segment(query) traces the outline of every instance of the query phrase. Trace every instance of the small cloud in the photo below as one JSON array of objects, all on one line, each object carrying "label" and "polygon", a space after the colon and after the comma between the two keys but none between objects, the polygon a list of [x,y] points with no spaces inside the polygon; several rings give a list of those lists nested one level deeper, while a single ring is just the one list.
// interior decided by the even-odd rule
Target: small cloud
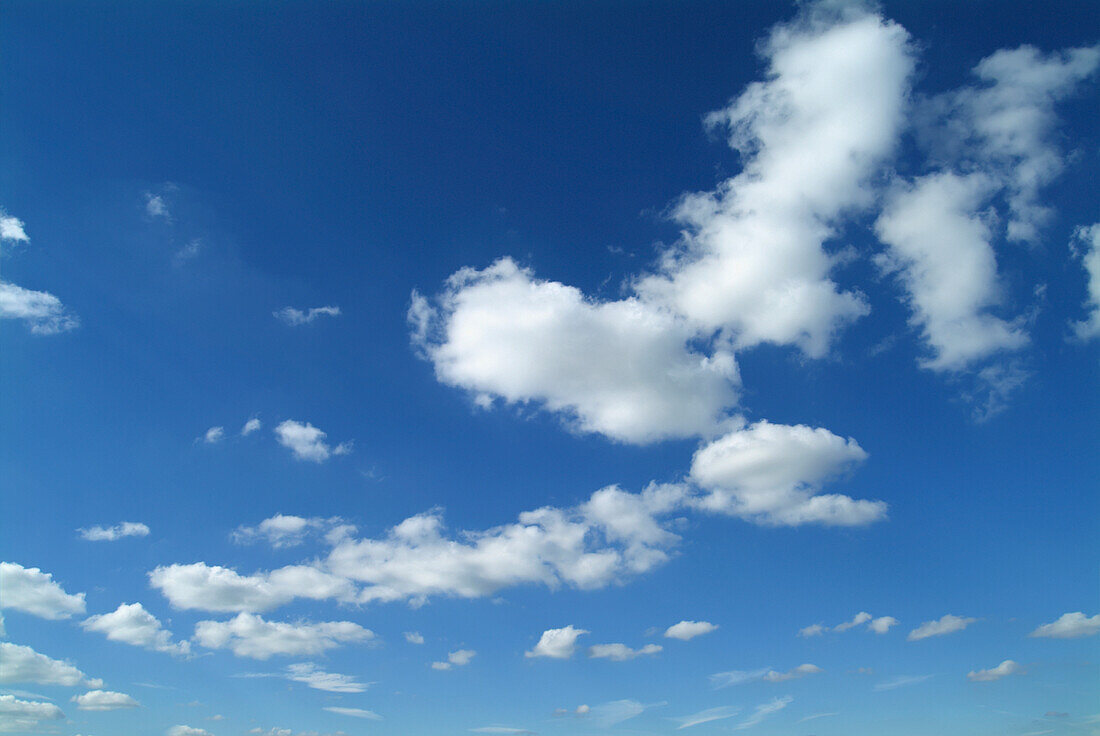
[{"label": "small cloud", "polygon": [[477,651],[461,649],[449,653],[446,661],[432,663],[431,668],[438,670],[449,670],[453,667],[458,667],[467,665],[473,658]]},{"label": "small cloud", "polygon": [[352,443],[348,442],[341,443],[334,448],[325,442],[326,433],[307,422],[303,423],[293,420],[286,420],[276,426],[274,430],[278,443],[290,450],[296,459],[322,463],[328,460],[330,456],[347,454],[351,451]]},{"label": "small cloud", "polygon": [[842,632],[854,627],[872,620],[871,614],[864,612],[860,612],[854,616],[851,620],[834,626],[833,631]]},{"label": "small cloud", "polygon": [[645,655],[654,655],[662,651],[662,646],[654,644],[648,644],[639,649],[633,649],[620,643],[593,645],[589,649],[589,657],[608,659],[615,661],[625,661]]},{"label": "small cloud", "polygon": [[305,311],[288,306],[273,312],[273,316],[286,324],[290,326],[297,326],[305,324],[309,324],[321,316],[327,316],[336,317],[341,315],[341,311],[339,307],[335,306],[327,306],[311,308]]},{"label": "small cloud", "polygon": [[551,629],[544,631],[533,650],[526,652],[525,656],[529,658],[542,657],[561,659],[568,659],[574,654],[576,641],[579,636],[590,633],[586,630],[575,628],[571,625],[558,629]]},{"label": "small cloud", "polygon": [[758,705],[750,717],[736,726],[736,730],[740,730],[752,727],[762,722],[766,717],[783,709],[793,701],[792,696],[786,696],[782,697],[778,697],[767,703]]},{"label": "small cloud", "polygon": [[931,679],[934,675],[921,675],[917,676],[905,675],[901,675],[890,679],[875,685],[873,689],[876,691],[886,691],[921,683]]},{"label": "small cloud", "polygon": [[242,436],[246,436],[262,428],[262,423],[258,418],[254,417],[246,422],[242,428],[241,433]]},{"label": "small cloud", "polygon": [[502,726],[487,726],[483,727],[467,729],[471,732],[487,734],[505,734],[515,736],[536,736],[536,732],[524,729]]},{"label": "small cloud", "polygon": [[734,706],[723,706],[709,709],[690,715],[673,719],[681,722],[677,729],[678,730],[691,727],[697,725],[730,718],[740,713],[741,708]]},{"label": "small cloud", "polygon": [[966,618],[948,614],[939,619],[922,623],[919,627],[911,631],[907,637],[909,641],[915,641],[931,637],[944,635],[960,631],[979,619],[973,618]]},{"label": "small cloud", "polygon": [[1100,631],[1100,614],[1087,618],[1083,612],[1074,612],[1064,614],[1054,622],[1041,625],[1029,634],[1030,637],[1045,638],[1078,638],[1095,635]]},{"label": "small cloud", "polygon": [[767,668],[750,671],[731,671],[713,674],[709,678],[714,688],[722,688],[759,680],[774,683],[784,682],[823,672],[822,668],[809,663],[804,663],[786,672],[782,672]]},{"label": "small cloud", "polygon": [[94,526],[77,530],[81,538],[87,541],[115,541],[121,538],[134,536],[143,537],[150,535],[150,528],[142,523],[125,521],[109,527]]},{"label": "small cloud", "polygon": [[885,616],[876,618],[868,623],[868,629],[877,634],[885,634],[893,626],[899,623],[898,619],[891,616]]},{"label": "small cloud", "polygon": [[171,215],[164,195],[150,192],[145,192],[144,196],[146,201],[145,210],[148,217],[155,219],[162,219],[171,223]]},{"label": "small cloud", "polygon": [[25,228],[25,223],[18,218],[9,215],[0,207],[0,240],[12,242],[29,242],[29,238],[26,233]]},{"label": "small cloud", "polygon": [[827,628],[823,625],[819,623],[799,629],[798,636],[806,638],[822,635]]},{"label": "small cloud", "polygon": [[807,716],[806,716],[795,722],[798,723],[802,723],[822,718],[836,716],[840,714],[836,712],[824,712]]},{"label": "small cloud", "polygon": [[199,238],[194,238],[176,252],[173,256],[173,261],[174,265],[179,266],[193,259],[199,255],[203,244]]},{"label": "small cloud", "polygon": [[710,633],[718,629],[718,626],[705,621],[694,621],[684,620],[669,627],[664,633],[664,637],[687,641],[698,636]]},{"label": "small cloud", "polygon": [[977,682],[989,682],[998,680],[1006,676],[1016,674],[1023,674],[1027,671],[1013,660],[1005,660],[994,668],[969,672],[967,677],[970,681]]},{"label": "small cloud", "polygon": [[371,720],[383,720],[382,716],[372,711],[363,709],[348,707],[329,706],[324,708],[324,710],[334,713],[347,716]]},{"label": "small cloud", "polygon": [[140,707],[140,703],[130,696],[124,693],[101,690],[92,690],[85,693],[72,697],[71,702],[76,703],[79,710],[90,711],[108,711]]},{"label": "small cloud", "polygon": [[225,436],[224,426],[213,426],[208,429],[203,436],[203,441],[208,444],[215,444],[223,440]]},{"label": "small cloud", "polygon": [[404,632],[404,637],[407,642],[411,644],[420,645],[424,644],[425,640],[423,636],[418,632]]},{"label": "small cloud", "polygon": [[604,703],[591,709],[591,715],[597,724],[606,728],[636,717],[642,714],[648,709],[666,705],[665,702],[646,704],[630,699],[625,699]]}]

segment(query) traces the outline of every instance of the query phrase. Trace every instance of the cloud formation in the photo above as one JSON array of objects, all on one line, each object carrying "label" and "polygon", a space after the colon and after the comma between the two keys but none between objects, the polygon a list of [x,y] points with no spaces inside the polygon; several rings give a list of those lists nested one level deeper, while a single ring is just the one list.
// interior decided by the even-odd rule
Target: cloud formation
[{"label": "cloud formation", "polygon": [[151,650],[177,655],[186,655],[190,653],[190,645],[187,641],[173,642],[171,632],[164,629],[160,621],[146,610],[141,603],[127,604],[123,603],[113,613],[95,615],[85,620],[81,625],[85,630],[99,632],[105,634],[109,640],[116,641]]},{"label": "cloud formation", "polygon": [[325,316],[335,317],[340,316],[341,312],[340,308],[336,306],[327,306],[311,308],[304,311],[288,306],[272,313],[279,320],[290,326],[297,326],[314,322],[318,317]]},{"label": "cloud formation", "polygon": [[717,630],[718,626],[706,621],[692,621],[684,620],[667,628],[664,633],[664,637],[687,641],[697,637]]},{"label": "cloud formation", "polygon": [[76,703],[79,710],[89,711],[110,711],[140,707],[140,703],[129,695],[119,692],[100,690],[92,690],[85,693],[72,697],[71,702]]},{"label": "cloud formation", "polygon": [[351,442],[342,442],[334,447],[325,442],[326,433],[307,422],[303,423],[292,420],[286,420],[276,426],[274,431],[279,444],[290,450],[295,458],[299,460],[305,460],[317,463],[323,463],[332,456],[344,455],[350,453],[352,446]]},{"label": "cloud formation", "polygon": [[1022,674],[1027,671],[1013,660],[1005,660],[995,667],[987,669],[968,672],[967,679],[974,682],[989,682],[998,680],[1006,676],[1016,674]]},{"label": "cloud formation", "polygon": [[910,642],[936,636],[940,636],[960,631],[979,619],[974,618],[960,617],[948,613],[939,619],[925,622],[909,633],[907,638]]},{"label": "cloud formation", "polygon": [[71,687],[84,686],[92,688],[100,688],[103,684],[102,679],[90,678],[70,663],[53,659],[37,652],[30,647],[0,641],[0,684],[19,683],[30,683]]},{"label": "cloud formation", "polygon": [[1078,638],[1095,635],[1100,632],[1100,613],[1089,618],[1083,612],[1073,612],[1064,614],[1053,622],[1041,625],[1029,634],[1030,637],[1045,638]]},{"label": "cloud formation", "polygon": [[307,656],[318,655],[347,643],[363,643],[374,639],[374,632],[350,621],[340,621],[313,623],[309,622],[281,622],[267,621],[257,614],[241,613],[232,619],[222,622],[206,620],[198,622],[195,628],[194,641],[204,647],[211,649],[229,649],[237,656],[265,660],[273,656]]},{"label": "cloud formation", "polygon": [[151,534],[148,526],[142,523],[125,521],[108,527],[96,525],[88,528],[82,528],[77,530],[83,540],[90,541],[115,541],[122,538],[132,536],[143,537]]},{"label": "cloud formation", "polygon": [[0,733],[23,733],[38,732],[42,721],[58,721],[65,718],[64,712],[57,706],[51,703],[23,700],[18,699],[13,695],[0,695]]},{"label": "cloud formation", "polygon": [[570,659],[574,653],[577,639],[582,635],[590,633],[586,630],[575,628],[571,625],[561,628],[544,630],[538,642],[532,650],[526,652],[525,656],[529,658],[542,657],[556,659]]},{"label": "cloud formation", "polygon": [[4,591],[0,598],[0,608],[21,611],[44,619],[55,620],[65,619],[85,612],[85,593],[69,594],[52,578],[52,574],[43,572],[38,568],[26,568],[16,563],[0,562],[0,590]]}]

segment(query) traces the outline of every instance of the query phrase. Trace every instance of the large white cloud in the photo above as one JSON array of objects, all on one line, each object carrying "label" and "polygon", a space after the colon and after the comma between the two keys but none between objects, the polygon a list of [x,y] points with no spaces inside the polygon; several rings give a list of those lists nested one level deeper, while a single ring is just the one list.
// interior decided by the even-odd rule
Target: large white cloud
[{"label": "large white cloud", "polygon": [[848,526],[864,524],[884,519],[887,505],[881,501],[856,500],[844,495],[818,493],[823,482],[846,472],[866,458],[867,454],[853,438],[844,439],[822,428],[782,425],[762,421],[730,433],[701,448],[692,460],[691,478],[708,493],[693,502],[705,510],[740,516],[760,523],[774,525],[797,525],[807,523]]},{"label": "large white cloud", "polygon": [[158,567],[149,573],[150,584],[162,592],[176,608],[222,612],[265,611],[287,603],[295,598],[351,600],[355,597],[355,586],[347,580],[312,566],[292,565],[264,573],[241,575],[231,569],[199,562],[191,564],[176,564]]},{"label": "large white cloud", "polygon": [[114,612],[92,616],[83,622],[82,626],[87,630],[105,634],[108,639],[152,650],[178,655],[190,654],[190,645],[187,641],[173,642],[171,632],[164,629],[160,621],[143,607],[141,603],[126,604],[122,603]]},{"label": "large white cloud", "polygon": [[0,695],[0,733],[27,733],[38,732],[42,721],[57,721],[65,718],[64,712],[57,706],[51,703],[23,700],[18,699],[13,695]]},{"label": "large white cloud", "polygon": [[464,269],[452,275],[434,307],[416,294],[410,314],[418,344],[433,363],[439,381],[473,392],[483,404],[499,396],[509,403],[534,402],[565,416],[578,431],[597,432],[622,441],[643,443],[666,438],[712,433],[722,423],[725,408],[736,402],[737,368],[731,354],[723,352],[709,358],[688,347],[695,333],[673,314],[635,299],[600,303],[586,298],[578,289],[556,282],[538,280],[507,257],[482,270]]},{"label": "large white cloud", "polygon": [[88,678],[84,673],[68,662],[53,659],[37,652],[30,647],[6,642],[0,642],[0,684],[31,683],[72,687],[83,685],[94,688],[102,687],[103,681],[96,678]]},{"label": "large white cloud", "polygon": [[532,658],[542,657],[556,659],[570,659],[574,653],[577,639],[582,635],[590,633],[586,630],[576,628],[571,625],[561,628],[545,630],[533,649],[525,653],[525,657]]},{"label": "large white cloud", "polygon": [[268,621],[255,614],[241,613],[229,621],[201,621],[196,624],[194,641],[204,647],[212,649],[230,649],[236,656],[265,660],[273,656],[304,656],[317,655],[343,644],[368,642],[374,638],[374,632],[350,621],[318,622],[280,622]]},{"label": "large white cloud", "polygon": [[22,611],[42,618],[54,620],[63,619],[85,612],[85,593],[69,594],[52,578],[52,574],[43,572],[38,568],[26,568],[16,563],[0,562],[0,608]]},{"label": "large white cloud", "polygon": [[140,703],[128,694],[118,692],[101,690],[93,690],[72,697],[71,701],[77,704],[78,709],[88,711],[109,711],[139,707]]},{"label": "large white cloud", "polygon": [[1100,632],[1100,614],[1089,617],[1081,612],[1073,612],[1064,614],[1053,622],[1041,625],[1031,632],[1028,636],[1043,638],[1077,638],[1094,635]]}]

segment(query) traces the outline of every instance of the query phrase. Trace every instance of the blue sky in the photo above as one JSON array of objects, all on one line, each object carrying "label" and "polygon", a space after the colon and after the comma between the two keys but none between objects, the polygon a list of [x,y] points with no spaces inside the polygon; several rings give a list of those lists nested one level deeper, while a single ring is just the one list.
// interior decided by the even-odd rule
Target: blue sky
[{"label": "blue sky", "polygon": [[1089,4],[861,3],[809,3],[5,3],[0,15],[0,160],[0,465],[4,509],[0,526],[0,732],[135,736],[732,733],[839,736],[1100,734],[1097,563],[1100,335],[1099,26]]}]

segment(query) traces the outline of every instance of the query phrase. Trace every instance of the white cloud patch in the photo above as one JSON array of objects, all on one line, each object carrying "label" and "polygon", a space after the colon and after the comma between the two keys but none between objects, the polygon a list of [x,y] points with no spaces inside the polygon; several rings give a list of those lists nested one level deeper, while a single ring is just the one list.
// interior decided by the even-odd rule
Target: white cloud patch
[{"label": "white cloud patch", "polygon": [[348,707],[329,706],[324,708],[324,710],[341,715],[370,720],[383,720],[382,716],[372,711],[364,709]]},{"label": "white cloud patch", "polygon": [[264,540],[276,549],[296,546],[302,543],[308,536],[339,524],[341,520],[337,517],[326,519],[315,517],[307,518],[291,515],[276,514],[253,527],[241,526],[231,536],[236,543],[245,544],[260,540]]},{"label": "white cloud patch", "polygon": [[562,628],[544,630],[538,642],[533,649],[524,653],[527,658],[543,657],[555,659],[568,659],[572,657],[575,651],[576,642],[579,637],[590,632],[569,625]]},{"label": "white cloud patch", "polygon": [[776,683],[797,679],[824,671],[819,667],[809,663],[805,663],[785,672],[764,668],[749,671],[735,670],[710,675],[709,679],[713,687],[722,688],[757,681]]},{"label": "white cloud patch", "polygon": [[22,733],[37,732],[43,721],[58,721],[65,718],[64,712],[57,706],[51,703],[21,700],[12,695],[0,695],[0,733]]},{"label": "white cloud patch", "polygon": [[204,729],[185,725],[176,725],[166,730],[166,736],[215,736]]},{"label": "white cloud patch", "polygon": [[421,645],[425,643],[424,637],[418,632],[404,632],[404,637],[407,643],[417,645]]},{"label": "white cloud patch", "polygon": [[717,625],[704,621],[694,621],[684,620],[667,628],[664,633],[664,637],[687,641],[699,636],[710,633],[718,629]]},{"label": "white cloud patch", "polygon": [[769,716],[782,710],[790,704],[794,699],[790,696],[784,696],[775,698],[769,702],[757,706],[751,716],[737,725],[735,730],[740,730],[750,728],[759,724]]},{"label": "white cloud patch", "polygon": [[1087,314],[1086,319],[1074,323],[1072,327],[1076,336],[1083,341],[1100,337],[1100,222],[1091,226],[1078,228],[1075,232],[1075,241],[1083,245],[1084,249],[1075,251],[1085,270],[1087,278],[1087,298],[1084,306]]},{"label": "white cloud patch", "polygon": [[868,624],[868,629],[877,634],[884,634],[888,632],[891,627],[896,625],[899,623],[898,619],[891,616],[883,616],[871,620]]},{"label": "white cloud patch", "polygon": [[848,471],[866,459],[867,454],[853,438],[844,439],[824,429],[798,425],[782,425],[761,421],[720,438],[698,450],[692,460],[691,479],[709,492],[693,502],[704,510],[738,516],[766,525],[797,525],[809,523],[843,526],[863,525],[885,518],[887,506],[883,501],[856,500],[844,495],[818,493],[823,483]]},{"label": "white cloud patch", "polygon": [[260,419],[254,417],[245,422],[241,430],[241,436],[247,436],[262,428],[262,423]]},{"label": "white cloud patch", "polygon": [[296,459],[322,463],[335,455],[342,455],[350,453],[352,446],[351,442],[344,442],[333,447],[325,442],[326,433],[307,422],[303,423],[292,420],[286,420],[276,426],[274,431],[279,444],[290,450]]},{"label": "white cloud patch", "polygon": [[72,697],[71,702],[76,703],[79,710],[87,711],[110,711],[140,707],[140,703],[129,695],[119,692],[100,690],[94,690]]},{"label": "white cloud patch", "polygon": [[68,310],[56,296],[47,292],[30,290],[9,282],[0,280],[0,319],[19,319],[24,320],[33,334],[49,335],[72,330],[80,326],[79,318]]},{"label": "white cloud patch", "polygon": [[193,640],[201,646],[211,649],[229,649],[237,656],[265,660],[273,656],[307,656],[321,654],[330,649],[349,643],[365,643],[375,638],[373,632],[349,621],[322,622],[318,623],[302,622],[293,623],[268,621],[255,614],[241,613],[229,621],[201,621],[196,624]]},{"label": "white cloud patch", "polygon": [[[869,612],[859,612],[851,620],[832,626],[831,631],[842,632],[866,624],[866,630],[879,634],[887,633],[890,628],[898,623],[897,619],[891,616],[873,617]],[[821,635],[831,629],[822,624],[818,623],[799,629],[798,636],[805,638]]]},{"label": "white cloud patch", "polygon": [[851,620],[834,626],[833,631],[842,632],[868,622],[872,620],[873,617],[868,612],[860,612],[854,616]]},{"label": "white cloud patch", "polygon": [[223,426],[212,426],[203,434],[203,441],[209,444],[215,444],[220,442],[225,439],[225,431]]},{"label": "white cloud patch", "polygon": [[106,527],[97,525],[87,528],[82,528],[77,530],[81,538],[87,541],[115,541],[122,538],[134,536],[139,537],[149,536],[150,532],[149,527],[143,523],[122,521],[118,524]]},{"label": "white cloud patch", "polygon": [[1005,660],[997,666],[989,669],[968,672],[967,679],[974,682],[989,682],[998,680],[1008,675],[1023,674],[1027,671],[1020,665],[1012,660]]},{"label": "white cloud patch", "polygon": [[289,680],[306,684],[310,688],[326,692],[343,693],[360,693],[365,691],[370,684],[357,681],[353,676],[327,672],[313,663],[300,663],[287,666],[284,677]]},{"label": "white cloud patch", "polygon": [[917,684],[930,680],[934,675],[900,675],[879,683],[874,686],[874,691],[886,691]]},{"label": "white cloud patch", "polygon": [[168,598],[173,607],[188,610],[202,610],[216,612],[255,612],[269,610],[298,598],[317,600],[334,599],[349,602],[355,598],[355,586],[348,580],[312,566],[294,565],[251,575],[241,575],[231,569],[200,562],[186,565],[178,564],[158,567],[149,573],[150,584]]},{"label": "white cloud patch", "polygon": [[638,649],[634,649],[621,643],[609,643],[590,646],[588,654],[589,658],[601,658],[616,661],[627,661],[641,656],[654,655],[662,651],[662,646],[654,644],[648,644]]},{"label": "white cloud patch", "polygon": [[467,666],[476,654],[476,651],[472,650],[461,649],[448,653],[446,661],[438,661],[431,664],[432,668],[438,670],[449,670],[455,667]]},{"label": "white cloud patch", "polygon": [[822,635],[827,629],[823,624],[818,623],[799,629],[798,636],[806,638]]},{"label": "white cloud patch", "polygon": [[0,209],[0,241],[17,242],[29,242],[29,238],[26,233],[24,222],[18,218],[7,214],[1,207]]},{"label": "white cloud patch", "polygon": [[164,628],[159,620],[145,609],[141,603],[124,604],[111,613],[92,616],[82,623],[83,629],[105,634],[109,640],[116,641],[151,650],[177,655],[186,655],[190,653],[190,646],[187,641],[173,642],[172,634]]},{"label": "white cloud patch", "polygon": [[810,663],[805,663],[785,672],[770,670],[763,675],[761,679],[767,682],[776,683],[802,678],[809,675],[821,673],[823,670],[819,667]]},{"label": "white cloud patch", "polygon": [[631,699],[624,699],[605,703],[592,707],[590,711],[591,717],[597,724],[605,728],[613,726],[636,717],[651,708],[665,705],[665,702],[647,704]]},{"label": "white cloud patch", "polygon": [[95,688],[103,687],[102,679],[90,678],[70,663],[53,659],[35,651],[30,647],[0,641],[0,684],[31,683],[71,687],[84,686]]},{"label": "white cloud patch", "polygon": [[741,711],[741,707],[731,706],[721,706],[719,707],[707,709],[691,715],[681,717],[674,719],[681,723],[676,729],[678,730],[715,721],[727,719],[738,715]]},{"label": "white cloud patch", "polygon": [[1030,637],[1049,638],[1078,638],[1095,635],[1100,632],[1100,613],[1089,618],[1083,612],[1073,612],[1064,614],[1053,622],[1041,625],[1029,634]]},{"label": "white cloud patch", "polygon": [[43,572],[38,568],[26,568],[16,563],[0,562],[0,608],[21,611],[44,619],[55,620],[65,619],[85,612],[85,593],[69,594],[52,578],[52,574]]},{"label": "white cloud patch", "polygon": [[907,637],[910,642],[936,636],[946,635],[962,630],[979,619],[955,616],[951,614],[947,614],[939,619],[922,623],[920,626],[910,632]]},{"label": "white cloud patch", "polygon": [[288,306],[272,313],[279,320],[290,326],[297,326],[314,322],[318,317],[325,316],[335,317],[340,316],[341,312],[340,308],[336,306],[327,306],[311,308],[304,311]]},{"label": "white cloud patch", "polygon": [[146,202],[145,209],[147,216],[154,219],[159,218],[170,222],[172,218],[168,206],[165,196],[162,194],[155,194],[151,192],[145,192],[144,196]]},{"label": "white cloud patch", "polygon": [[484,726],[486,727],[472,728],[467,730],[474,733],[495,734],[502,734],[516,736],[535,736],[536,732],[519,728],[504,726]]}]

